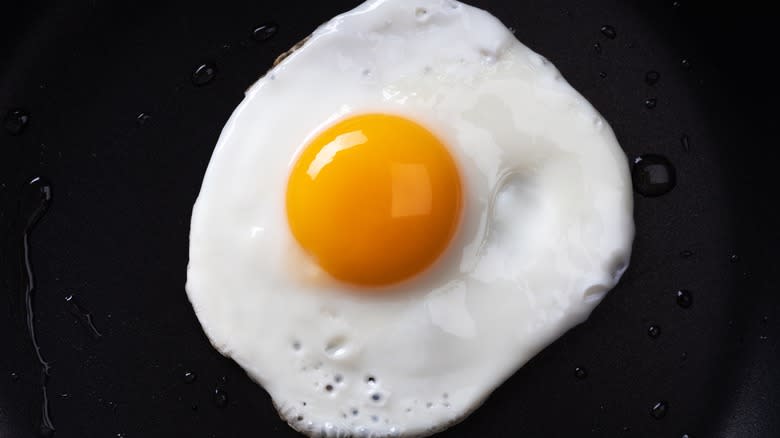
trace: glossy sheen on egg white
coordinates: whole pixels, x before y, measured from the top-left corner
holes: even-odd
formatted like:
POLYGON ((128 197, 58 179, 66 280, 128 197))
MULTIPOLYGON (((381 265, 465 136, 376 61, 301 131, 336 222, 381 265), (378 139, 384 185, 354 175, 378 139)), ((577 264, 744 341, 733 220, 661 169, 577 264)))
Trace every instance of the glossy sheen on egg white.
POLYGON ((489 13, 451 0, 371 0, 321 26, 302 46, 251 87, 225 127, 210 162, 192 217, 187 292, 203 328, 215 347, 241 365, 271 395, 282 417, 295 429, 311 435, 406 436, 427 435, 463 418, 483 401, 492 390, 549 343, 586 318, 628 266, 633 233, 631 184, 627 161, 610 128, 594 108, 566 82, 552 64, 517 41, 509 30, 489 13), (459 232, 442 258, 431 269, 380 294, 356 294, 350 287, 331 279, 304 255, 291 235, 285 216, 285 190, 290 168, 302 147, 319 131, 343 117, 369 112, 399 114, 425 126, 446 143, 460 168, 464 192, 464 213, 459 232))

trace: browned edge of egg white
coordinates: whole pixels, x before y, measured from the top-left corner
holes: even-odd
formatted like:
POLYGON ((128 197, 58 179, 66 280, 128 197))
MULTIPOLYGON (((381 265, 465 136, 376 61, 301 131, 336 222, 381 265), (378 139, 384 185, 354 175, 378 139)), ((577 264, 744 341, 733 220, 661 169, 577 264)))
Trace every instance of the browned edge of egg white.
POLYGON ((279 55, 272 64, 272 68, 277 66, 279 64, 285 59, 293 53, 299 49, 307 42, 308 42, 312 35, 309 35, 302 40, 295 44, 293 47, 279 55))
MULTIPOLYGON (((267 75, 267 73, 278 65, 293 53, 302 47, 311 38, 311 34, 294 45, 289 49, 276 57, 270 69, 257 80, 261 79, 267 75)), ((245 90, 245 94, 248 92, 252 85, 251 85, 245 90)))

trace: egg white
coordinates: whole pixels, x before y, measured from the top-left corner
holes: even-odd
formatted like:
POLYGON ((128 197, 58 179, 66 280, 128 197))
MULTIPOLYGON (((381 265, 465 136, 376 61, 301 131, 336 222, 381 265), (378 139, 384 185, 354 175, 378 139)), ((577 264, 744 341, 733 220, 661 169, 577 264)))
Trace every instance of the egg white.
POLYGON ((493 15, 452 0, 371 0, 319 27, 307 42, 252 86, 226 125, 212 157, 192 215, 187 292, 203 328, 215 347, 240 365, 269 392, 280 413, 294 428, 308 434, 392 436, 426 435, 461 419, 478 406, 491 391, 547 344, 587 317, 628 266, 633 234, 631 186, 627 161, 606 121, 562 77, 552 64, 520 43, 493 15), (447 144, 460 167, 464 188, 464 216, 454 242, 432 269, 381 294, 358 294, 331 278, 308 259, 291 236, 285 217, 285 188, 290 169, 302 146, 323 128, 346 116, 369 112, 400 114, 427 127, 447 144))

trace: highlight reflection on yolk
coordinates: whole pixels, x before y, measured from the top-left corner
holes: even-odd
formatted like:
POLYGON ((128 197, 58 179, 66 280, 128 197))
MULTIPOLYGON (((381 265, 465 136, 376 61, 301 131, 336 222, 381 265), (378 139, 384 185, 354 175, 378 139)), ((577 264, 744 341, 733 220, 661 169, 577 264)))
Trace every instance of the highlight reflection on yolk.
POLYGON ((286 200, 287 217, 293 235, 304 249, 315 258, 318 264, 335 278, 349 283, 372 286, 385 285, 403 280, 427 268, 440 256, 452 238, 460 219, 461 199, 461 182, 455 163, 445 146, 425 128, 405 118, 383 114, 365 114, 346 119, 325 130, 307 145, 294 165, 288 182, 286 200))

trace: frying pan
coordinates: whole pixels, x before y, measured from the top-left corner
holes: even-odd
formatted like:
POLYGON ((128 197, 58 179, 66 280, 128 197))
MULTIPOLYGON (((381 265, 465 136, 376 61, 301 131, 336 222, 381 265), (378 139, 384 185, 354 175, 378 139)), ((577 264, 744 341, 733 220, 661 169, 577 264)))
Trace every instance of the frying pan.
MULTIPOLYGON (((298 436, 276 416, 267 393, 209 345, 185 296, 189 217, 206 166, 221 129, 247 87, 268 69, 274 58, 331 17, 356 5, 358 1, 300 2, 178 2, 152 4, 93 1, 3 4, 0 16, 0 224, 0 437, 168 437, 298 436), (43 374, 28 328, 32 327, 49 375, 43 374)), ((780 437, 780 355, 778 351, 778 222, 774 148, 778 141, 766 133, 772 124, 770 14, 751 10, 751 3, 722 5, 685 1, 550 0, 476 1, 471 4, 487 9, 516 31, 517 38, 551 60, 610 122, 630 160, 647 153, 665 156, 676 170, 676 186, 663 196, 635 196, 636 237, 631 265, 622 280, 587 320, 544 350, 506 382, 473 415, 439 436, 752 437, 780 437), (677 292, 686 289, 692 299, 679 304, 677 292), (652 86, 645 78, 650 70, 660 74, 652 86)))

